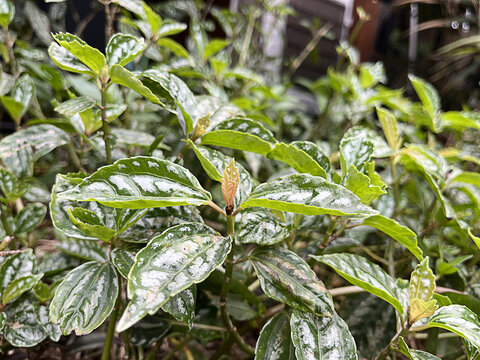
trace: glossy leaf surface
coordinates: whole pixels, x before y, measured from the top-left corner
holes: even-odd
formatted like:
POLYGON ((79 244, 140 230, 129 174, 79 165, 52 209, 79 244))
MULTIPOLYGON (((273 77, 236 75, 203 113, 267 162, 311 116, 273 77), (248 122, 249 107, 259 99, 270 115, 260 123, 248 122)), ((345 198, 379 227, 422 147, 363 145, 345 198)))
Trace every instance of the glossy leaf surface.
POLYGON ((116 248, 111 251, 110 255, 112 262, 115 267, 122 276, 127 279, 128 278, 128 274, 130 270, 133 265, 135 256, 132 253, 122 249, 123 248, 116 248))
POLYGON ((237 235, 239 243, 255 243, 261 245, 272 245, 281 241, 291 234, 289 230, 276 215, 267 209, 257 208, 249 208, 241 212, 240 230, 237 235))
POLYGON ((106 50, 106 61, 109 67, 115 64, 118 64, 122 66, 127 64, 131 61, 135 59, 146 47, 145 43, 143 38, 138 38, 134 36, 128 34, 116 33, 110 39, 107 45, 106 50))
POLYGON ((162 306, 162 309, 171 315, 177 320, 186 323, 189 327, 191 329, 195 316, 196 292, 196 286, 194 285, 173 296, 162 306))
POLYGON ((97 261, 102 262, 108 260, 108 256, 105 249, 98 242, 93 240, 73 239, 66 239, 56 244, 56 247, 61 251, 65 253, 79 258, 84 260, 91 261, 97 261))
POLYGON ((326 316, 332 316, 333 310, 333 306, 332 301, 325 287, 305 261, 292 251, 279 249, 272 247, 261 247, 254 250, 249 258, 256 272, 263 290, 267 296, 300 310, 326 316))
POLYGON ((11 302, 19 297, 24 293, 34 287, 43 276, 43 273, 24 276, 11 281, 3 292, 2 299, 2 304, 7 304, 11 302))
POLYGON ((290 327, 290 320, 288 316, 285 312, 280 312, 280 313, 271 318, 263 327, 260 333, 256 344, 255 355, 255 360, 269 360, 273 359, 282 360, 295 360, 295 350, 291 340, 290 327))

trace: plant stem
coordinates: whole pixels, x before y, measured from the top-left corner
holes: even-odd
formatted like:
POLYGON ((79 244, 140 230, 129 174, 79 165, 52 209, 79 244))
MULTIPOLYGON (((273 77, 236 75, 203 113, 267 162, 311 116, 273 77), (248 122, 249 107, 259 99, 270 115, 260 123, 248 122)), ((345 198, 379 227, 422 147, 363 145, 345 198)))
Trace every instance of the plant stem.
POLYGON ((102 83, 101 92, 101 112, 102 122, 103 138, 105 145, 105 150, 106 154, 107 164, 112 164, 111 146, 110 135, 110 131, 108 123, 107 110, 106 86, 105 83, 102 83))
POLYGON ((110 5, 110 0, 104 0, 105 9, 106 25, 105 33, 106 37, 106 43, 104 44, 107 44, 113 34, 114 31, 113 26, 113 22, 114 12, 111 10, 110 5))
POLYGON ((396 218, 395 217, 398 212, 398 208, 400 201, 399 187, 396 168, 396 164, 395 155, 390 156, 391 168, 391 172, 393 188, 394 200, 394 212, 392 218, 396 218))
POLYGON ((384 360, 389 354, 391 350, 393 345, 395 345, 398 341, 399 337, 408 333, 409 328, 408 330, 407 324, 406 324, 400 328, 394 336, 389 343, 375 359, 376 360, 384 360))
POLYGON ((191 338, 190 336, 186 336, 183 340, 178 343, 166 356, 161 359, 163 360, 167 360, 172 359, 176 352, 178 352, 191 338))
POLYGON ((252 37, 255 23, 256 17, 254 10, 250 10, 249 15, 248 23, 246 31, 246 33, 242 47, 238 64, 241 67, 245 65, 245 63, 248 53, 249 53, 248 49, 251 42, 252 37))
MULTIPOLYGON (((110 318, 109 326, 108 327, 106 336, 102 355, 101 360, 109 360, 110 358, 111 349, 114 336, 115 328, 120 306, 121 296, 121 294, 118 294, 114 309, 110 318)), ((117 276, 118 278, 118 273, 117 276)))

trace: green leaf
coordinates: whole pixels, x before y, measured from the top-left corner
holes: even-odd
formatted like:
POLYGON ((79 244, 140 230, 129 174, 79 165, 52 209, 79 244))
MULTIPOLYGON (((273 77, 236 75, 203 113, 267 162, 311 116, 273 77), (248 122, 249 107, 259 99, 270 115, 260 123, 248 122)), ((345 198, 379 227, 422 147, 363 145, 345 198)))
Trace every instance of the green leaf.
POLYGON ((222 39, 212 39, 205 47, 203 54, 203 60, 205 61, 209 59, 209 58, 217 53, 222 50, 230 44, 230 41, 229 41, 222 39))
POLYGON ((165 19, 167 20, 164 20, 161 26, 156 33, 157 36, 161 38, 162 37, 170 36, 175 35, 187 29, 187 24, 178 22, 175 21, 170 19, 165 19))
POLYGON ((425 81, 413 75, 409 75, 409 78, 417 94, 425 109, 432 119, 440 112, 441 108, 440 98, 436 90, 432 85, 425 81))
POLYGON ((391 149, 395 151, 399 150, 401 146, 402 140, 400 137, 398 129, 397 122, 395 117, 392 113, 385 109, 376 107, 377 115, 388 143, 391 149))
POLYGON ((4 198, 10 202, 14 202, 17 199, 23 195, 24 191, 28 190, 28 188, 24 190, 20 188, 17 177, 11 172, 4 168, 0 168, 0 190, 3 194, 4 198))
POLYGON ((81 96, 76 98, 68 100, 56 106, 54 110, 59 113, 67 117, 71 117, 76 114, 84 111, 93 107, 96 103, 96 101, 84 96, 81 96))
POLYGON ((57 248, 64 253, 77 257, 84 260, 90 261, 90 260, 94 261, 103 262, 108 261, 108 255, 103 247, 97 242, 92 240, 72 239, 66 239, 56 244, 57 248))
POLYGON ((74 189, 58 194, 58 198, 76 201, 96 201, 110 207, 134 209, 182 205, 201 205, 211 201, 211 195, 203 189, 196 178, 186 169, 172 162, 151 157, 135 157, 127 159, 122 159, 109 166, 102 167, 93 174, 86 178, 74 189))
POLYGON ((360 136, 347 136, 348 132, 341 141, 340 146, 341 159, 341 163, 342 173, 346 173, 352 164, 360 171, 363 172, 364 168, 364 163, 369 162, 373 154, 374 146, 372 142, 365 138, 360 136))
POLYGON ((41 223, 45 217, 47 210, 46 206, 41 203, 32 203, 25 205, 23 209, 16 215, 15 220, 15 234, 25 234, 35 229, 37 225, 41 223))
POLYGON ((305 261, 293 252, 288 250, 279 249, 272 247, 260 247, 255 249, 249 258, 256 272, 263 290, 266 295, 289 306, 302 311, 311 312, 325 316, 332 316, 333 310, 333 304, 329 294, 323 284, 317 277, 315 273, 308 265, 305 261))
MULTIPOLYGON (((111 129, 111 133, 115 138, 117 144, 123 144, 129 146, 137 146, 147 148, 152 144, 156 137, 146 132, 129 129, 116 128, 111 129)), ((157 143, 157 148, 159 148, 158 145, 157 143)))
POLYGON ((115 236, 116 232, 117 231, 107 228, 100 219, 95 212, 86 209, 80 208, 74 208, 72 209, 68 209, 69 218, 72 223, 83 232, 89 236, 108 242, 115 236))
POLYGON ((158 314, 152 316, 148 316, 144 318, 132 327, 129 332, 129 340, 133 345, 138 346, 144 346, 146 347, 158 341, 163 338, 167 334, 171 327, 170 323, 163 317, 158 314))
POLYGON ((181 79, 174 75, 167 72, 156 69, 151 69, 142 73, 144 78, 143 82, 159 99, 164 100, 167 110, 178 114, 180 123, 184 123, 184 131, 187 135, 194 130, 197 120, 197 106, 195 98, 193 94, 186 84, 181 79), (180 111, 176 111, 177 106, 180 111))
POLYGON ((374 171, 374 161, 364 164, 365 169, 368 173, 368 176, 359 171, 358 170, 355 165, 351 164, 347 172, 346 172, 344 180, 345 182, 344 186, 349 190, 359 197, 359 198, 363 204, 368 205, 374 200, 387 193, 385 190, 386 186, 381 180, 379 176, 374 171))
POLYGON ((268 210, 260 208, 249 208, 241 212, 240 227, 240 231, 237 233, 238 241, 243 244, 254 243, 261 245, 272 245, 281 241, 290 235, 290 231, 275 214, 268 210))
POLYGON ((425 301, 425 302, 431 300, 435 289, 435 277, 433 273, 428 264, 430 259, 427 257, 421 261, 421 263, 417 265, 411 275, 410 283, 409 288, 409 298, 411 302, 415 298, 425 301))
POLYGON ((480 250, 480 237, 475 236, 472 232, 470 227, 469 229, 468 227, 467 231, 469 235, 474 242, 480 250))
POLYGON ((76 36, 68 33, 63 33, 61 32, 53 36, 57 43, 75 56, 79 60, 89 68, 98 76, 100 77, 106 62, 104 55, 97 49, 90 46, 87 43, 76 36))
POLYGON ((162 18, 153 10, 146 4, 142 2, 143 4, 143 8, 147 19, 152 29, 152 34, 155 35, 160 28, 162 24, 162 18))
POLYGON ((189 327, 190 330, 194 321, 195 316, 196 290, 196 286, 192 284, 192 286, 171 297, 162 307, 163 310, 173 316, 177 320, 186 323, 189 327))
POLYGON ((55 342, 58 342, 62 334, 60 327, 57 325, 52 323, 49 318, 49 312, 47 306, 38 306, 36 313, 36 317, 37 321, 48 335, 51 340, 55 342))
MULTIPOLYGON (((469 341, 476 349, 480 351, 480 323, 476 315, 471 310, 464 306, 458 305, 450 305, 448 306, 440 307, 433 316, 427 319, 427 324, 421 328, 441 328, 452 332, 469 341)), ((414 326, 411 330, 415 330, 414 326)))
POLYGON ((27 249, 25 252, 13 255, 9 257, 1 263, 0 270, 0 295, 4 296, 3 295, 6 289, 10 283, 17 279, 30 275, 35 271, 36 265, 36 260, 31 249, 27 249))
POLYGON ((214 165, 206 155, 209 151, 214 152, 208 148, 195 145, 189 138, 187 142, 192 148, 194 151, 203 168, 207 174, 210 178, 221 183, 223 178, 222 171, 216 167, 214 165))
POLYGON ((331 183, 320 177, 313 176, 308 174, 295 174, 288 176, 279 178, 263 184, 259 185, 241 205, 242 208, 258 206, 276 210, 292 212, 307 215, 314 215, 327 214, 343 216, 344 215, 376 215, 377 211, 361 203, 359 198, 342 186, 331 183))
POLYGON ((347 131, 344 135, 343 140, 346 140, 352 138, 362 138, 373 144, 373 150, 372 157, 379 158, 387 157, 392 155, 392 152, 389 146, 386 142, 385 139, 372 129, 360 126, 354 126, 347 131))
POLYGON ((128 274, 134 262, 134 258, 135 258, 133 254, 121 248, 114 248, 110 254, 112 262, 115 267, 122 276, 127 279, 128 278, 128 274))
POLYGON ((24 295, 22 298, 10 305, 7 309, 7 322, 4 329, 4 338, 13 346, 22 348, 27 347, 32 347, 43 341, 48 335, 43 328, 41 324, 37 321, 38 304, 33 296, 31 297, 24 295))
POLYGON ((468 112, 464 112, 450 111, 442 114, 442 126, 446 128, 452 128, 458 131, 463 131, 469 128, 479 130, 480 128, 480 119, 476 113, 468 112))
POLYGON ((441 360, 441 359, 427 352, 419 350, 413 350, 409 349, 403 338, 403 337, 400 336, 398 344, 399 346, 399 352, 406 356, 409 360, 441 360))
POLYGON ((31 289, 40 281, 44 274, 40 273, 35 275, 29 275, 18 278, 10 282, 4 291, 2 297, 2 304, 4 305, 10 303, 22 295, 22 294, 31 289))
POLYGON ((12 172, 21 177, 33 174, 33 165, 38 159, 47 154, 57 147, 64 145, 70 142, 68 134, 54 126, 45 124, 33 126, 16 132, 3 138, 0 142, 0 157, 12 172))
POLYGON ((152 92, 148 87, 144 86, 140 80, 131 72, 120 65, 116 64, 111 67, 109 71, 111 82, 124 86, 133 90, 144 97, 151 102, 166 107, 152 92))
POLYGON ((115 269, 112 264, 106 263, 88 262, 71 271, 57 288, 53 299, 50 305, 50 318, 53 323, 59 324, 64 335, 68 335, 74 330, 77 335, 88 334, 102 324, 112 311, 119 291, 118 281, 115 269))
POLYGON ((300 173, 307 173, 316 176, 320 176, 327 179, 327 172, 317 161, 304 151, 293 144, 295 143, 290 144, 280 143, 276 143, 273 149, 268 153, 268 157, 275 160, 281 161, 288 164, 293 168, 300 173))
POLYGON ((48 49, 48 53, 54 64, 58 66, 60 69, 65 70, 71 72, 83 74, 95 77, 95 73, 93 72, 72 54, 64 48, 56 43, 52 43, 48 49))
POLYGON ((5 312, 1 312, 0 315, 0 333, 3 333, 3 330, 5 326, 7 320, 7 316, 5 312))
POLYGON ((256 344, 255 355, 255 360, 270 360, 274 359, 279 360, 296 360, 294 347, 291 339, 290 320, 288 316, 285 312, 280 312, 273 317, 265 324, 260 333, 256 344))
POLYGON ((17 80, 14 87, 10 93, 10 98, 4 97, 0 97, 0 99, 12 118, 13 118, 18 124, 20 120, 30 107, 35 96, 35 85, 33 81, 28 74, 24 74, 17 80))
POLYGON ((191 58, 188 52, 182 45, 175 41, 169 38, 160 38, 160 39, 156 41, 159 46, 164 47, 170 50, 174 55, 187 59, 191 58))
POLYGON ((416 234, 413 231, 406 227, 401 225, 397 222, 382 215, 377 215, 375 216, 369 217, 363 220, 362 224, 364 225, 373 227, 383 232, 397 241, 406 247, 417 259, 422 260, 423 258, 423 254, 422 250, 418 247, 416 234))
POLYGON ((10 23, 13 19, 15 14, 15 8, 12 2, 7 0, 0 0, 0 27, 5 28, 7 28, 10 23))
POLYGON ((117 326, 117 331, 122 331, 130 327, 148 314, 153 314, 173 296, 193 285, 206 279, 211 272, 223 263, 231 248, 231 237, 223 237, 206 225, 198 223, 186 223, 172 227, 150 241, 147 246, 137 253, 134 265, 130 271, 128 285, 128 296, 131 300, 117 326))
POLYGON ((109 67, 112 67, 115 63, 123 66, 127 64, 136 58, 139 54, 145 50, 146 46, 143 38, 138 38, 134 36, 128 34, 116 33, 110 39, 107 45, 106 50, 106 61, 109 67))
POLYGON ((449 179, 449 183, 458 182, 471 184, 475 186, 480 187, 480 174, 475 172, 472 172, 464 171, 457 174, 451 178, 449 179))
POLYGON ((347 324, 334 312, 333 317, 322 317, 306 312, 302 312, 298 310, 294 310, 290 321, 292 340, 295 347, 296 360, 331 359, 354 360, 358 359, 355 342, 349 331, 347 324))
POLYGON ((350 283, 359 287, 370 293, 375 295, 391 304, 400 314, 404 314, 404 309, 401 303, 399 292, 395 279, 391 277, 382 269, 377 265, 360 256, 346 253, 341 253, 319 256, 311 256, 312 258, 325 264, 333 268, 336 272, 350 283))
POLYGON ((206 134, 201 137, 202 144, 221 146, 234 149, 258 153, 266 156, 273 148, 276 141, 271 132, 263 127, 261 124, 249 119, 234 118, 234 119, 225 120, 213 126, 206 134))

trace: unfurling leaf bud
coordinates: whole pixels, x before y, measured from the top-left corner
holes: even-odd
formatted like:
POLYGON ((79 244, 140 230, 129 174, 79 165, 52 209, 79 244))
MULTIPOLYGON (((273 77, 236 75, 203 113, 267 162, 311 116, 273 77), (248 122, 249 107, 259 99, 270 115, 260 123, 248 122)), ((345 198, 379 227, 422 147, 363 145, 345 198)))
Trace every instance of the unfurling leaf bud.
POLYGON ((225 202, 225 210, 227 215, 231 215, 234 209, 234 201, 240 180, 239 172, 237 167, 235 165, 235 161, 236 160, 232 159, 228 166, 225 168, 224 172, 221 186, 223 195, 225 202))
POLYGON ((206 116, 199 119, 196 125, 192 136, 192 140, 194 141, 199 138, 205 134, 207 129, 210 124, 210 114, 207 114, 206 116))

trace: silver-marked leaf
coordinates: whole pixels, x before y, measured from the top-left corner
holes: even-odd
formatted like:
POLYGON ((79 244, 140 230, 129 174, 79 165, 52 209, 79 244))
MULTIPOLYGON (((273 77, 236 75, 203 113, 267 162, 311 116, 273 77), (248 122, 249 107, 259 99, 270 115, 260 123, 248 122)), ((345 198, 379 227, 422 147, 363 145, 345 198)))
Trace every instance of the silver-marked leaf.
POLYGON ((93 240, 71 239, 66 239, 56 244, 57 248, 64 253, 74 256, 87 261, 91 260, 95 261, 102 262, 108 261, 108 255, 105 249, 98 242, 93 240))
POLYGON ((216 145, 239 150, 248 151, 261 154, 266 156, 273 148, 276 142, 273 134, 259 123, 249 119, 235 118, 220 122, 212 127, 206 134, 201 137, 202 144, 211 145, 216 145))
POLYGON ((12 345, 16 347, 32 347, 43 341, 48 335, 40 324, 37 319, 37 314, 39 305, 34 297, 27 294, 25 294, 22 298, 10 305, 7 309, 7 321, 4 330, 4 338, 12 345))
POLYGON ((112 311, 118 294, 119 289, 117 275, 115 269, 112 264, 108 263, 88 262, 78 267, 70 272, 56 289, 54 297, 50 305, 50 318, 52 322, 59 325, 64 335, 68 335, 74 330, 77 335, 88 334, 102 324, 112 311))
POLYGON ((197 208, 188 206, 174 206, 172 207, 151 209, 135 224, 121 235, 121 239, 124 241, 138 243, 146 243, 154 237, 159 235, 164 231, 176 225, 187 222, 203 222, 201 215, 197 208))
POLYGON ((136 346, 148 346, 160 340, 167 334, 171 327, 170 322, 166 319, 158 314, 151 316, 147 316, 134 325, 129 331, 129 340, 136 346))
POLYGON ((38 225, 43 221, 47 212, 47 208, 44 204, 40 203, 30 203, 25 206, 15 217, 15 234, 24 234, 29 232, 33 230, 38 225))
POLYGON ((137 209, 181 205, 201 205, 211 201, 211 194, 203 189, 196 178, 186 169, 172 162, 151 157, 134 157, 116 161, 114 164, 102 167, 93 174, 86 178, 76 187, 63 193, 57 194, 58 198, 76 201, 96 201, 106 206, 118 208, 137 209))
POLYGON ((0 97, 2 103, 12 118, 18 123, 23 116, 27 112, 30 107, 32 102, 35 97, 35 85, 33 81, 28 74, 24 74, 16 82, 11 92, 9 97, 4 96, 0 97))
POLYGON ((196 290, 196 286, 192 284, 192 286, 171 297, 162 307, 163 310, 173 316, 177 320, 186 323, 191 330, 195 316, 196 290))
POLYGON ((317 277, 315 273, 308 265, 305 261, 292 251, 274 248, 275 247, 259 247, 253 252, 249 258, 256 272, 263 290, 267 296, 300 310, 326 316, 332 316, 333 310, 333 304, 331 298, 323 284, 317 277))
POLYGON ((22 196, 22 192, 19 186, 19 182, 17 178, 13 173, 6 169, 0 166, 0 190, 3 195, 2 199, 8 200, 13 202, 17 199, 22 196))
POLYGON ((187 29, 187 24, 178 22, 175 21, 170 19, 165 19, 167 20, 164 20, 161 26, 156 33, 156 34, 159 38, 174 35, 179 33, 182 32, 187 29))
POLYGON ((55 107, 55 111, 67 117, 71 117, 78 113, 82 112, 93 107, 96 103, 96 101, 85 96, 81 96, 76 98, 68 100, 62 103, 55 107))
POLYGON ((2 262, 0 269, 0 293, 3 297, 3 294, 8 285, 15 280, 32 274, 35 270, 36 266, 36 260, 31 249, 27 249, 25 252, 17 254, 12 255, 2 262))
POLYGON ((1 0, 0 3, 0 26, 3 28, 7 28, 10 23, 13 19, 15 14, 15 7, 11 1, 5 0, 1 0))
POLYGON ((61 33, 61 32, 53 36, 57 43, 75 56, 79 60, 94 72, 97 76, 101 76, 106 61, 104 55, 97 49, 90 46, 84 41, 76 36, 68 33, 61 33))
POLYGON ((416 298, 422 300, 426 302, 432 299, 435 288, 435 277, 433 273, 428 264, 430 258, 426 257, 426 258, 422 260, 420 264, 417 265, 411 275, 410 283, 409 288, 409 296, 410 302, 416 298))
POLYGON ((320 176, 327 179, 327 172, 317 161, 304 151, 293 144, 276 143, 273 149, 268 153, 268 157, 275 160, 281 161, 288 164, 293 168, 300 173, 307 173, 316 176, 320 176))
POLYGON ((419 350, 415 350, 409 349, 403 338, 403 337, 400 336, 398 344, 399 348, 399 352, 406 356, 409 360, 442 360, 436 356, 424 351, 419 350))
POLYGON ((347 360, 358 360, 355 342, 350 332, 346 323, 334 312, 332 317, 322 317, 311 313, 294 310, 290 321, 292 341, 295 347, 296 360, 338 359, 347 360))
MULTIPOLYGON (((475 313, 465 306, 459 305, 449 305, 438 308, 434 315, 427 319, 427 323, 425 325, 421 324, 421 328, 434 328, 432 327, 441 328, 450 331, 469 341, 479 352, 480 350, 480 323, 475 313)), ((411 330, 415 330, 414 326, 411 330)))
POLYGON ((345 140, 351 138, 363 138, 372 143, 374 148, 373 149, 372 157, 379 158, 387 157, 393 154, 389 146, 385 140, 382 136, 378 134, 372 129, 360 126, 354 126, 347 131, 344 135, 343 139, 345 140))
POLYGON ((231 248, 231 238, 222 236, 206 225, 198 223, 186 223, 172 227, 150 241, 147 246, 137 253, 134 265, 130 271, 128 285, 128 296, 131 300, 117 326, 117 331, 122 331, 130 327, 148 314, 153 314, 173 296, 193 285, 206 279, 211 272, 223 263, 231 248))
POLYGON ((377 296, 391 304, 401 314, 405 313, 402 305, 399 293, 400 291, 396 284, 396 281, 379 266, 369 261, 361 256, 344 253, 338 253, 319 256, 311 256, 312 258, 329 266, 350 283, 359 287, 377 296))
POLYGON ((439 113, 441 109, 441 105, 440 98, 437 91, 432 85, 421 79, 413 75, 409 75, 409 78, 419 98, 427 112, 432 119, 439 113))
POLYGON ((24 293, 28 291, 34 287, 40 280, 44 274, 40 272, 40 274, 24 276, 11 281, 3 292, 2 297, 2 304, 6 304, 10 303, 19 297, 24 293))
POLYGON ((1 312, 0 315, 0 333, 3 333, 3 330, 5 326, 7 320, 7 316, 5 312, 1 312))
POLYGON ((423 254, 422 250, 418 247, 416 234, 413 231, 406 227, 401 225, 397 222, 382 215, 378 215, 370 217, 363 220, 363 225, 370 226, 375 228, 383 232, 405 246, 417 259, 422 260, 423 258, 423 254))
POLYGON ((3 138, 0 142, 0 158, 3 160, 10 170, 20 177, 31 175, 33 174, 33 165, 38 159, 47 154, 57 147, 64 145, 70 142, 68 134, 53 125, 44 124, 32 126, 14 133, 3 138))
POLYGON ((132 253, 122 249, 123 248, 115 248, 110 252, 112 262, 115 267, 122 276, 127 279, 128 278, 128 274, 130 270, 133 265, 135 256, 132 253))
POLYGON ((110 240, 116 235, 116 231, 105 226, 105 225, 101 220, 96 213, 87 209, 77 207, 72 209, 68 209, 69 218, 72 224, 76 226, 80 230, 84 233, 91 237, 97 238, 106 242, 110 242, 110 240))
POLYGON ((130 146, 138 146, 142 147, 147 148, 154 142, 155 138, 154 136, 146 132, 129 129, 117 128, 113 128, 111 132, 115 139, 117 144, 124 144, 130 146))
POLYGON ((36 318, 38 323, 42 326, 43 330, 47 333, 49 338, 54 342, 58 342, 62 334, 60 327, 56 324, 54 324, 50 321, 48 308, 45 306, 39 306, 36 310, 36 318))
POLYGON ((196 146, 189 138, 187 143, 191 146, 194 151, 204 170, 210 178, 221 183, 223 178, 223 174, 222 169, 218 169, 214 164, 212 160, 213 160, 211 154, 217 154, 213 152, 215 151, 206 147, 196 146))
POLYGON ((240 230, 237 235, 239 242, 244 244, 251 243, 255 243, 261 245, 272 245, 281 241, 290 235, 290 229, 273 213, 267 209, 257 208, 249 208, 241 212, 240 226, 240 230))
POLYGON ((364 163, 369 162, 373 154, 374 148, 373 143, 364 137, 358 136, 351 136, 348 132, 341 141, 340 146, 341 159, 341 163, 342 173, 345 174, 352 164, 360 171, 363 172, 364 168, 364 163))
POLYGON ((89 75, 95 77, 95 73, 86 66, 77 58, 71 53, 67 50, 61 46, 55 43, 52 43, 48 50, 49 55, 52 60, 60 69, 72 72, 89 75))
POLYGON ((296 360, 294 347, 291 339, 290 320, 288 316, 285 312, 280 312, 273 317, 265 324, 260 333, 256 344, 255 353, 255 360, 296 360))
POLYGON ((110 38, 109 42, 106 47, 106 61, 109 67, 113 66, 114 64, 118 64, 122 66, 127 64, 131 61, 135 59, 146 47, 145 43, 143 38, 138 38, 134 36, 128 34, 116 33, 110 38))
POLYGON ((181 79, 174 75, 157 69, 150 69, 142 73, 144 78, 143 83, 145 86, 149 87, 152 92, 167 105, 167 109, 175 113, 179 116, 179 119, 182 123, 182 118, 185 125, 184 131, 187 135, 194 130, 198 117, 197 118, 196 102, 194 95, 185 83, 181 79), (178 107, 180 111, 174 110, 178 107))
POLYGON ((314 176, 307 174, 295 174, 285 177, 279 178, 263 184, 259 185, 241 205, 242 208, 258 206, 277 210, 298 213, 306 215, 314 215, 327 214, 343 216, 344 215, 377 215, 377 211, 361 203, 360 199, 350 191, 340 185, 334 184, 320 177, 314 176))

